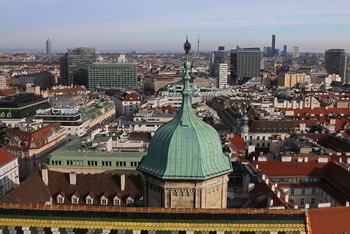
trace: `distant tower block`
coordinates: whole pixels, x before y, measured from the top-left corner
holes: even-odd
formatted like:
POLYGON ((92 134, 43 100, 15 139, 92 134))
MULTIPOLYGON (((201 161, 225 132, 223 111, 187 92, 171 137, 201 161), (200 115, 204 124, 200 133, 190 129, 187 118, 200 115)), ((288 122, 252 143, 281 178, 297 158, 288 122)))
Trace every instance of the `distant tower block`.
POLYGON ((46 54, 51 54, 52 53, 51 42, 49 38, 48 38, 46 42, 46 54))
POLYGON ((199 45, 200 42, 199 37, 199 33, 198 35, 198 41, 197 39, 198 47, 198 53, 197 51, 198 55, 198 60, 200 58, 200 54, 199 45))

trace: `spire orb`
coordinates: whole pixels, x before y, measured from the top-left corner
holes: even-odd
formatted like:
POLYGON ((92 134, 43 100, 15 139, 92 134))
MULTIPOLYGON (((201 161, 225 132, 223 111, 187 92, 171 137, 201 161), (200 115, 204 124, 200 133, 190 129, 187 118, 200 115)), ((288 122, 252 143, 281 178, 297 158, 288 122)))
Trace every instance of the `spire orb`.
POLYGON ((185 61, 184 64, 184 68, 186 69, 190 69, 191 65, 189 61, 185 61))

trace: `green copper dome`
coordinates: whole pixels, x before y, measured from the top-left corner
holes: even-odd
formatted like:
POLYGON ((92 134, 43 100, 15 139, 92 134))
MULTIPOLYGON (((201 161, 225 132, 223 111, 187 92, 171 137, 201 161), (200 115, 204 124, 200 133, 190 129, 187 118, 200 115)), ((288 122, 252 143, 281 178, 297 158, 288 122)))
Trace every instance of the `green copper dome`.
POLYGON ((214 128, 200 120, 193 111, 191 103, 191 96, 192 91, 189 86, 190 77, 188 71, 190 64, 187 59, 184 65, 186 72, 184 79, 183 100, 181 108, 179 112, 175 118, 158 129, 151 141, 147 155, 145 155, 137 169, 138 170, 162 179, 185 180, 205 180, 219 176, 228 173, 232 172, 232 166, 228 157, 223 154, 221 143, 218 133, 214 128))

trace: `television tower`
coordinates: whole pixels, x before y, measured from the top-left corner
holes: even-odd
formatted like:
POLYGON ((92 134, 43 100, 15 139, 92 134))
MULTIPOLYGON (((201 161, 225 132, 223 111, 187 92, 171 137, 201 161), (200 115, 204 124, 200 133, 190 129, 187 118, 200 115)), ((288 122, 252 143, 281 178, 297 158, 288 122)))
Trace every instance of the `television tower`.
POLYGON ((197 51, 198 55, 198 61, 200 57, 199 44, 200 42, 199 37, 199 33, 198 35, 198 41, 197 39, 198 47, 198 53, 197 51))

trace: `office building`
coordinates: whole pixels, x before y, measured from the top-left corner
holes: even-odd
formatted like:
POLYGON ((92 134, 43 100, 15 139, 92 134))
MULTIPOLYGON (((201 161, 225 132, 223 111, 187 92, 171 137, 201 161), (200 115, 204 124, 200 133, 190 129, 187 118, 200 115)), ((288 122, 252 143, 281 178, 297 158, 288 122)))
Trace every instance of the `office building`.
POLYGON ((46 54, 50 55, 52 53, 51 42, 49 38, 48 38, 46 42, 46 54))
POLYGON ((33 116, 38 109, 45 108, 49 108, 50 106, 48 100, 41 97, 42 96, 35 95, 31 93, 26 93, 24 94, 18 94, 6 97, 0 100, 0 121, 5 123, 8 126, 14 127, 18 124, 25 121, 26 118, 33 116))
POLYGON ((110 88, 119 87, 117 88, 133 87, 137 86, 137 70, 131 63, 127 63, 101 64, 95 63, 88 68, 88 83, 87 88, 91 91, 95 91, 97 87, 110 88))
POLYGON ((234 84, 238 84, 238 80, 243 78, 247 78, 260 77, 261 71, 261 67, 262 53, 260 49, 258 48, 243 48, 245 49, 232 50, 230 55, 231 57, 231 78, 232 78, 231 82, 234 84))
POLYGON ((275 35, 272 35, 272 44, 271 57, 275 57, 276 55, 276 53, 275 48, 276 50, 275 46, 275 42, 276 38, 275 35))
POLYGON ((213 73, 213 77, 216 77, 216 87, 220 89, 226 88, 225 87, 226 84, 227 86, 228 78, 227 80, 228 74, 228 64, 224 63, 216 63, 212 64, 213 73))
POLYGON ((225 47, 221 46, 219 46, 218 49, 218 51, 214 51, 211 56, 211 61, 209 62, 214 63, 224 63, 225 61, 225 53, 224 51, 225 47))
POLYGON ((341 77, 343 82, 348 82, 346 75, 347 63, 347 52, 343 49, 330 49, 325 51, 325 65, 326 71, 330 74, 337 74, 341 77))
POLYGON ((219 46, 217 51, 213 52, 211 57, 210 70, 210 76, 211 76, 216 78, 216 87, 219 88, 224 88, 227 83, 228 70, 228 66, 225 62, 225 57, 224 48, 223 46, 219 46))
POLYGON ((284 57, 287 56, 287 45, 284 45, 283 54, 284 57))
POLYGON ((296 58, 300 56, 299 47, 293 47, 293 58, 296 58))
POLYGON ((272 48, 268 46, 269 47, 264 47, 263 51, 263 55, 266 57, 270 57, 272 48))
POLYGON ((64 56, 60 58, 60 77, 62 85, 85 85, 87 88, 88 75, 87 68, 95 62, 96 60, 95 48, 79 47, 81 48, 72 48, 68 49, 64 56))

